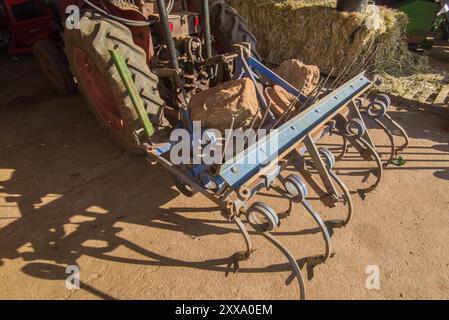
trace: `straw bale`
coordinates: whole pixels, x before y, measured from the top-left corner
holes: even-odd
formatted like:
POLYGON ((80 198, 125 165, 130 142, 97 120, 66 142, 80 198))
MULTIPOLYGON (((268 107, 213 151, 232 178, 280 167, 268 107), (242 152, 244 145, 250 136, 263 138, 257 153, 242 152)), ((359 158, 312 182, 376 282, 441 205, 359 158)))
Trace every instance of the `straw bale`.
POLYGON ((422 85, 437 89, 447 82, 446 76, 439 75, 430 70, 427 57, 421 56, 409 51, 405 34, 408 19, 405 14, 396 10, 384 8, 380 8, 381 28, 374 30, 368 27, 367 22, 371 15, 363 13, 336 12, 336 0, 288 0, 284 1, 262 0, 227 0, 247 21, 252 31, 258 39, 258 50, 267 63, 276 65, 287 59, 299 59, 306 64, 318 66, 322 71, 329 72, 334 68, 334 74, 339 74, 359 56, 369 56, 373 59, 363 65, 371 76, 377 76, 383 79, 382 91, 398 94, 408 88, 422 85))

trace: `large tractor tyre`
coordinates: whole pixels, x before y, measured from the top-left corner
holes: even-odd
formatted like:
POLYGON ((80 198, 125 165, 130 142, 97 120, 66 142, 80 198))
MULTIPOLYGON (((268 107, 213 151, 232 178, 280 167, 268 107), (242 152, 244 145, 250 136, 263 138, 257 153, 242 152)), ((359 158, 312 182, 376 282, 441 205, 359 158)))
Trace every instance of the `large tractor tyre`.
POLYGON ((221 49, 226 52, 230 52, 234 50, 232 45, 244 42, 251 44, 251 50, 254 57, 260 60, 260 56, 257 51, 257 39, 251 32, 248 27, 247 23, 238 13, 235 9, 225 3, 224 0, 209 0, 210 5, 210 9, 211 32, 221 49))
POLYGON ((33 45, 33 50, 34 56, 38 64, 45 75, 57 92, 62 95, 68 95, 74 93, 76 90, 76 85, 69 69, 69 65, 65 56, 61 49, 57 47, 53 43, 48 40, 40 40, 33 45))
POLYGON ((134 154, 140 154, 144 152, 138 137, 138 132, 141 132, 142 126, 137 113, 134 108, 130 97, 112 60, 110 50, 114 49, 120 53, 126 60, 149 117, 156 129, 165 124, 163 113, 165 102, 160 98, 158 88, 159 78, 148 69, 146 53, 133 42, 132 34, 126 26, 95 13, 85 12, 80 21, 80 29, 66 30, 64 34, 65 49, 71 69, 77 80, 80 89, 92 111, 100 124, 108 134, 124 151, 128 151, 134 154))

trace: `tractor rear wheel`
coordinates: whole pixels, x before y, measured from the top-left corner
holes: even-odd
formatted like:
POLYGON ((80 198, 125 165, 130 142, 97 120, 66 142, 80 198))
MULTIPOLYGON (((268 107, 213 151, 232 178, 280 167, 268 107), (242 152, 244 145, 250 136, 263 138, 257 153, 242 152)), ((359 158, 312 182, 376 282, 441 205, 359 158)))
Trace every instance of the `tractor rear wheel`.
POLYGON ((240 16, 236 10, 224 2, 224 0, 210 0, 210 9, 211 32, 218 44, 224 52, 233 52, 233 44, 238 44, 244 42, 251 44, 251 50, 254 57, 260 60, 260 56, 257 51, 257 39, 250 31, 246 21, 240 16))
POLYGON ((134 108, 129 95, 113 62, 110 53, 112 49, 118 51, 125 59, 131 72, 135 83, 143 101, 150 120, 157 130, 165 123, 163 112, 166 103, 160 98, 158 90, 158 77, 148 69, 146 53, 134 43, 130 30, 124 25, 100 15, 87 11, 80 20, 80 29, 66 30, 64 35, 65 49, 71 69, 77 80, 80 89, 92 111, 100 124, 112 139, 124 150, 136 154, 144 153, 137 132, 141 132, 142 126, 137 113, 134 108))
POLYGON ((40 40, 34 44, 33 49, 34 56, 38 64, 45 75, 57 92, 63 95, 68 95, 76 91, 76 85, 70 72, 68 63, 63 51, 48 40, 40 40))

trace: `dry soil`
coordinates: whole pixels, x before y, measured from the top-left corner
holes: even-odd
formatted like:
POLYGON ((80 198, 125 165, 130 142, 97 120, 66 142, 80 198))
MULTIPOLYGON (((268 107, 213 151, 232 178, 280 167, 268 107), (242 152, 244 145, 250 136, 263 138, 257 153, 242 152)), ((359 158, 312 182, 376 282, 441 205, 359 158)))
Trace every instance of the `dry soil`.
MULTIPOLYGON (((238 274, 229 273, 229 257, 244 246, 241 236, 234 225, 223 219, 216 207, 199 195, 190 200, 175 190, 167 173, 159 166, 149 166, 143 157, 123 155, 99 128, 79 95, 61 97, 52 91, 31 58, 25 57, 14 63, 2 53, 0 60, 0 298, 24 299, 132 299, 297 299, 296 282, 287 283, 291 272, 285 258, 260 236, 254 236, 256 251, 251 260, 242 263, 238 274), (80 267, 81 290, 68 290, 65 285, 66 267, 74 264, 80 267)), ((353 192, 356 210, 353 220, 346 228, 333 230, 334 256, 327 264, 315 267, 313 279, 306 281, 308 299, 449 299, 449 144, 448 121, 431 114, 393 108, 390 115, 406 128, 411 138, 410 146, 402 155, 408 161, 405 166, 388 168, 379 189, 366 195, 356 191, 374 181, 372 176, 365 182, 367 164, 352 150, 338 166, 338 172, 353 192), (367 267, 378 266, 380 273, 380 290, 366 289, 367 267)), ((323 241, 313 221, 299 206, 276 233, 299 260, 323 252, 323 241)), ((338 210, 323 209, 311 193, 311 203, 322 210, 325 220, 345 214, 338 210)), ((386 146, 387 138, 381 130, 370 130, 374 140, 378 146, 386 146)), ((276 207, 285 206, 284 200, 267 196, 276 207)), ((338 140, 329 139, 323 142, 333 149, 338 140)), ((307 266, 302 271, 307 276, 307 266)))

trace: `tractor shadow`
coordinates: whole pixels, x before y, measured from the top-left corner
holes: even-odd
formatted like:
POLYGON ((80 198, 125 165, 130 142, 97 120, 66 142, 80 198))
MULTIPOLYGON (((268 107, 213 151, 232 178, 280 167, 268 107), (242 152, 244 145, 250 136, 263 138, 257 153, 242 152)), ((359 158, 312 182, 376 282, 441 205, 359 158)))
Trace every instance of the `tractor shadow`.
MULTIPOLYGON (((36 72, 29 80, 19 73, 12 77, 5 91, 5 101, 10 101, 0 109, 0 124, 5 133, 0 140, 0 270, 6 260, 21 260, 21 272, 39 279, 62 281, 67 277, 64 266, 76 265, 81 258, 86 256, 117 263, 160 267, 165 266, 206 270, 229 274, 233 255, 220 258, 195 261, 186 261, 160 253, 160 247, 153 251, 151 244, 143 246, 122 236, 124 228, 116 225, 126 224, 145 227, 149 233, 157 229, 194 237, 211 235, 226 236, 232 233, 241 234, 235 226, 224 219, 191 218, 189 213, 203 212, 220 212, 216 207, 171 207, 167 204, 181 196, 174 188, 169 175, 160 167, 150 167, 144 158, 123 155, 98 127, 79 95, 62 98, 56 96, 49 90, 48 85, 30 60, 17 61, 22 68, 36 72), (136 255, 117 256, 112 252, 121 246, 143 257, 139 259, 127 257, 136 255), (31 99, 30 86, 33 92, 39 92, 38 99, 31 99), (104 244, 97 247, 85 244, 94 241, 104 244), (27 97, 18 105, 21 96, 27 97)), ((290 271, 289 263, 280 263, 262 267, 240 268, 239 273, 265 273, 290 271)), ((115 298, 98 290, 86 283, 82 283, 81 287, 99 298, 110 299, 115 298)), ((320 233, 319 228, 295 232, 280 232, 276 235, 302 235, 320 233)), ((15 68, 16 64, 7 62, 5 68, 15 68)))
MULTIPOLYGON (((111 161, 95 176, 83 181, 83 174, 77 175, 70 173, 51 172, 51 168, 46 161, 38 162, 35 157, 21 162, 19 168, 15 156, 12 162, 2 162, 2 168, 14 168, 14 172, 10 180, 0 183, 0 192, 5 195, 6 206, 18 206, 21 216, 0 229, 0 259, 22 259, 26 262, 21 271, 36 278, 62 281, 68 276, 62 266, 76 265, 80 258, 87 256, 106 261, 144 266, 192 268, 230 274, 232 256, 215 259, 195 261, 184 261, 175 257, 170 257, 151 250, 151 244, 143 247, 119 235, 124 228, 116 227, 117 223, 138 225, 150 228, 162 229, 196 238, 211 235, 225 236, 234 233, 239 233, 232 223, 225 220, 187 218, 184 214, 197 212, 217 212, 219 208, 190 208, 184 207, 162 208, 168 203, 180 195, 171 186, 170 176, 160 168, 148 168, 144 159, 127 156, 119 156, 111 161), (45 182, 39 184, 39 188, 29 189, 29 179, 35 171, 45 172, 45 182), (120 247, 125 248, 144 257, 140 259, 116 256, 111 252, 120 247), (72 181, 63 187, 49 182, 68 179, 72 181), (93 240, 106 244, 96 248, 85 245, 93 240), (50 195, 56 195, 52 201, 42 204, 50 195), (22 253, 22 247, 33 248, 22 253), (42 260, 55 263, 41 263, 42 260)), ((263 267, 240 268, 238 273, 264 273, 290 271, 289 263, 280 263, 263 267)), ((103 299, 113 299, 108 295, 83 282, 81 288, 103 299)), ((277 232, 276 235, 301 235, 319 233, 319 228, 292 232, 277 232)), ((93 161, 90 167, 97 165, 93 161)), ((255 232, 249 232, 255 237, 255 232)))
MULTIPOLYGON (((223 219, 190 218, 192 212, 220 212, 217 207, 170 207, 170 203, 181 195, 173 188, 169 175, 160 167, 149 168, 143 157, 134 157, 121 154, 98 127, 86 107, 81 97, 77 95, 61 99, 49 91, 44 79, 37 73, 30 77, 23 77, 26 70, 35 70, 31 61, 26 60, 27 66, 20 72, 13 75, 4 91, 6 101, 11 101, 0 109, 0 124, 5 133, 0 139, 0 270, 6 260, 24 260, 21 272, 39 279, 62 281, 67 277, 64 266, 75 265, 84 256, 118 263, 149 266, 191 268, 229 274, 232 256, 194 261, 187 261, 159 253, 152 249, 152 244, 140 245, 121 235, 124 229, 121 225, 141 226, 149 231, 153 228, 194 237, 210 235, 224 236, 240 232, 233 224, 223 219), (124 257, 112 253, 121 246, 133 253, 137 253, 144 258, 131 258, 135 254, 128 254, 124 257), (97 247, 85 245, 93 240, 105 244, 97 247), (39 94, 37 100, 28 92, 30 87, 39 94), (19 106, 17 97, 23 94, 27 99, 19 106), (19 212, 14 217, 8 213, 12 210, 19 212)), ((393 114, 413 137, 435 140, 434 151, 445 155, 449 154, 447 134, 439 136, 422 130, 426 124, 413 121, 413 115, 393 114)), ((400 170, 435 170, 435 176, 447 180, 449 168, 447 164, 435 167, 412 167, 415 158, 421 155, 419 146, 411 146, 406 152, 408 164, 400 170)), ((287 272, 291 270, 289 263, 277 263, 262 267, 242 267, 238 273, 262 273, 287 272)), ((274 232, 278 236, 297 236, 320 233, 318 227, 300 231, 288 232, 274 232)), ((109 295, 83 282, 81 288, 102 299, 114 299, 109 295)), ((299 259, 299 265, 307 266, 308 278, 313 271, 314 264, 307 264, 311 257, 299 259)), ((7 63, 0 65, 6 69, 15 69, 15 64, 7 63)), ((286 282, 291 282, 291 275, 286 282)))
MULTIPOLYGON (((227 236, 241 233, 234 224, 217 215, 221 211, 217 207, 181 206, 170 207, 171 202, 181 196, 172 186, 170 176, 159 166, 149 168, 145 158, 123 155, 99 128, 79 95, 61 98, 54 94, 30 57, 25 57, 16 62, 5 61, 5 57, 0 57, 0 65, 6 74, 11 74, 10 79, 0 79, 4 99, 7 103, 0 108, 0 125, 5 133, 0 139, 0 269, 6 260, 23 260, 21 272, 39 279, 62 281, 67 277, 64 266, 76 265, 81 258, 86 256, 117 263, 160 267, 166 266, 198 269, 230 274, 233 254, 222 258, 193 261, 186 261, 159 253, 164 251, 150 244, 143 246, 122 236, 124 225, 140 226, 151 232, 157 229, 196 238, 210 235, 227 236), (131 252, 123 256, 115 255, 114 250, 121 247, 131 252), (210 213, 210 218, 190 217, 197 212, 210 213), (98 246, 87 245, 93 242, 102 243, 98 246), (136 253, 143 258, 131 258, 136 253), (25 73, 33 76, 24 77, 25 73)), ((262 267, 241 267, 238 273, 265 273, 290 271, 290 265, 283 262, 262 267)), ((320 233, 318 227, 298 231, 275 232, 275 236, 297 236, 320 233)), ((82 282, 82 288, 100 298, 113 299, 108 295, 82 282)), ((305 264, 305 257, 299 263, 305 264)), ((252 236, 257 234, 250 229, 252 236)))

